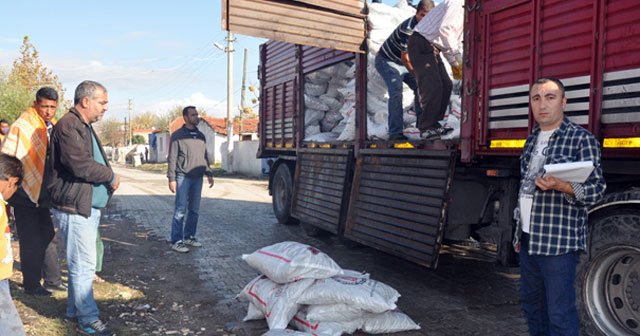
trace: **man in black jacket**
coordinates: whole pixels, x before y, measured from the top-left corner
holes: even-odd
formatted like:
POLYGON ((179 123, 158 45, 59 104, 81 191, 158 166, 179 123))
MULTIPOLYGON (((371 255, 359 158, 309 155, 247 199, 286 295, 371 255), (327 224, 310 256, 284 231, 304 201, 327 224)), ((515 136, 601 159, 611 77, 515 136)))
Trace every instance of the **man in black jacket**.
POLYGON ((65 238, 69 274, 68 287, 67 318, 78 320, 78 330, 84 335, 114 335, 99 318, 99 312, 93 296, 93 284, 96 262, 96 238, 100 217, 100 210, 106 206, 111 195, 119 187, 119 178, 112 170, 100 143, 91 125, 101 119, 107 109, 108 99, 107 91, 101 84, 91 81, 83 81, 75 90, 74 107, 60 119, 52 131, 51 146, 52 167, 48 189, 54 208, 52 212, 65 238))
POLYGON ((171 192, 176 194, 174 215, 172 221, 171 236, 172 250, 183 253, 189 252, 187 245, 197 247, 202 246, 195 237, 199 213, 199 209, 203 179, 203 175, 207 175, 210 189, 213 185, 213 179, 212 172, 209 167, 209 162, 206 151, 206 140, 204 134, 197 129, 199 118, 197 110, 194 106, 188 106, 183 109, 184 126, 176 131, 171 135, 168 158, 168 170, 167 175, 169 182, 169 188, 171 192))

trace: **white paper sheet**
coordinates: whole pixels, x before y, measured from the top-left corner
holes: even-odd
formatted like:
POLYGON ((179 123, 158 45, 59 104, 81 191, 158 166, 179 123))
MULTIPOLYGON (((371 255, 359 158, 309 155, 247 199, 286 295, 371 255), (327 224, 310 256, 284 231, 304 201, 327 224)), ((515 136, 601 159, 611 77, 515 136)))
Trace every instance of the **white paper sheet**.
POLYGON ((582 183, 589 177, 591 173, 594 169, 593 161, 580 161, 582 162, 577 162, 554 164, 544 165, 545 175, 550 175, 567 182, 582 183))

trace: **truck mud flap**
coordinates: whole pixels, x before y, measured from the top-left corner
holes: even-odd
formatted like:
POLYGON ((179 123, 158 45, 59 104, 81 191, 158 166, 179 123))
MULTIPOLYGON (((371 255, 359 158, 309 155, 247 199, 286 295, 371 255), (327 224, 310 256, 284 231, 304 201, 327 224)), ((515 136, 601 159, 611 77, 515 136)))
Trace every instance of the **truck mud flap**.
POLYGON ((360 151, 357 160, 344 236, 350 239, 430 268, 436 268, 444 229, 449 191, 455 163, 455 152, 447 150, 366 149, 360 151))
POLYGON ((303 222, 336 234, 342 234, 347 207, 341 204, 348 204, 353 168, 353 149, 299 149, 294 181, 294 190, 292 202, 292 216, 303 222))

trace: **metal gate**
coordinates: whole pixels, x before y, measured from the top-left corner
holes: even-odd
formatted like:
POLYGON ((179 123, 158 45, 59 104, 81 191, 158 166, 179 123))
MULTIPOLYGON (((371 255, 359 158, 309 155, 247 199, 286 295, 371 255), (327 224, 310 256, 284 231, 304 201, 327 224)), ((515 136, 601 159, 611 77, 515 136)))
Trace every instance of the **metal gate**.
POLYGON ((335 234, 342 234, 342 224, 346 215, 346 206, 341 206, 348 203, 352 176, 353 154, 352 149, 299 149, 294 181, 294 191, 292 203, 292 215, 300 221, 320 228, 335 234))
POLYGON ((356 164, 355 173, 344 236, 353 240, 431 268, 436 268, 445 223, 449 189, 451 184, 452 174, 455 163, 455 152, 447 150, 418 150, 394 149, 387 150, 368 149, 360 151, 356 164))

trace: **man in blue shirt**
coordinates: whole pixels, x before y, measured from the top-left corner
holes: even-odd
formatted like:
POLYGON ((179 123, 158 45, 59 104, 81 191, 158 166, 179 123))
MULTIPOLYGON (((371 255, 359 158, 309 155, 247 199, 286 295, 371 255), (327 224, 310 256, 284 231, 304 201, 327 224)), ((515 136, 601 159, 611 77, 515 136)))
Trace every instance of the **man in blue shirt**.
POLYGON ((413 74, 413 68, 407 52, 407 45, 409 37, 413 32, 414 26, 434 7, 433 0, 422 0, 417 7, 416 15, 402 22, 384 42, 375 58, 375 67, 383 79, 387 87, 389 95, 388 106, 388 116, 389 140, 408 140, 403 134, 403 108, 402 104, 403 86, 403 82, 407 84, 414 92, 415 98, 414 108, 417 116, 421 113, 420 104, 416 90, 417 86, 415 78, 413 74))
POLYGON ((528 325, 530 335, 579 335, 579 320, 576 308, 574 283, 579 251, 586 251, 587 219, 587 208, 602 199, 606 187, 600 163, 600 145, 593 135, 580 126, 568 120, 563 113, 567 102, 562 82, 554 78, 541 78, 534 83, 530 91, 530 105, 536 124, 525 144, 521 160, 521 183, 518 206, 515 211, 516 231, 514 239, 514 248, 520 255, 520 300, 528 325), (583 183, 570 183, 555 177, 541 174, 544 164, 551 164, 592 161, 595 169, 583 183))

